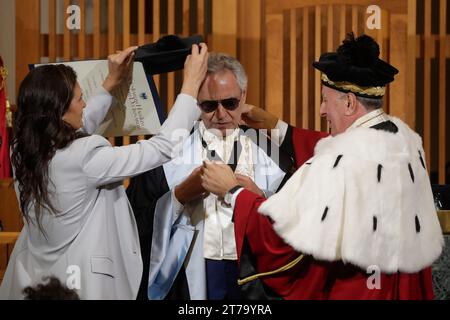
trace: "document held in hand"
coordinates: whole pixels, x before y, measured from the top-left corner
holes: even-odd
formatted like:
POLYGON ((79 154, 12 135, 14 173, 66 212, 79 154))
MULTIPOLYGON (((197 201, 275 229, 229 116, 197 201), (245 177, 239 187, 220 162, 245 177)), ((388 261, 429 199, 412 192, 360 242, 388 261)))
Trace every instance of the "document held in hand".
MULTIPOLYGON (((105 119, 95 133, 108 137, 117 136, 150 135, 158 133, 163 120, 161 106, 157 92, 151 77, 148 78, 144 71, 144 68, 141 62, 134 62, 133 69, 133 73, 130 81, 122 83, 120 87, 114 90, 112 94, 114 98, 113 103, 105 119)), ((60 62, 63 64, 72 67, 77 74, 79 83, 83 94, 84 99, 86 102, 103 83, 108 73, 108 60, 88 60, 86 61, 60 62)), ((42 64, 35 64, 36 68, 42 64)))

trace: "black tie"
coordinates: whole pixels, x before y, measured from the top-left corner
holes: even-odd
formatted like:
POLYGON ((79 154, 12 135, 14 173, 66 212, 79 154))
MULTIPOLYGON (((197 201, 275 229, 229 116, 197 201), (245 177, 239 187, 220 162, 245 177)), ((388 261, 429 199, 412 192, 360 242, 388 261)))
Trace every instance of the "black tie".
MULTIPOLYGON (((232 151, 228 164, 233 171, 233 173, 236 169, 237 163, 241 153, 242 149, 241 143, 240 143, 239 139, 234 141, 234 143, 232 151)), ((224 162, 215 150, 211 150, 209 149, 207 144, 204 140, 202 136, 201 138, 201 142, 203 147, 206 151, 208 160, 213 161, 219 161, 224 162)))

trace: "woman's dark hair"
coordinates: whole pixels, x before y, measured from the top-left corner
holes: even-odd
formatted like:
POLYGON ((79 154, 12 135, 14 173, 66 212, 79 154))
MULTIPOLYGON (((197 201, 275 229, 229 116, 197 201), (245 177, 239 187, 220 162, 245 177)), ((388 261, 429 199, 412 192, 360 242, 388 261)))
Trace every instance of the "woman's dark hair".
POLYGON ((58 149, 62 149, 82 135, 62 119, 69 107, 73 98, 73 94, 77 81, 76 74, 72 68, 64 65, 45 65, 34 69, 29 73, 20 85, 17 101, 18 110, 14 116, 13 128, 12 153, 11 159, 16 179, 18 183, 20 206, 26 221, 30 223, 30 208, 34 207, 35 217, 38 227, 42 230, 40 222, 43 208, 55 214, 59 212, 50 201, 48 185, 52 182, 48 178, 49 163, 58 149))
POLYGON ((61 283, 59 279, 55 277, 47 277, 43 279, 43 283, 39 284, 35 287, 27 286, 23 291, 24 296, 25 294, 24 300, 80 300, 80 298, 76 291, 69 288, 61 283))

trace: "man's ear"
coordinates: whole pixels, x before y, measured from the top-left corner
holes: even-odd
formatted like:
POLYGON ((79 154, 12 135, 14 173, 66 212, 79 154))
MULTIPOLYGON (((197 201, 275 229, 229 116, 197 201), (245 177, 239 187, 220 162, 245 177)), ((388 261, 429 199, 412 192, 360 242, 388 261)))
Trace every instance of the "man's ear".
POLYGON ((241 105, 245 104, 246 102, 246 96, 247 92, 245 91, 244 90, 241 94, 241 98, 240 101, 241 105))
POLYGON ((349 116, 354 115, 357 111, 358 106, 357 102, 356 95, 350 92, 350 93, 347 94, 348 101, 347 102, 347 106, 345 110, 345 114, 349 116))

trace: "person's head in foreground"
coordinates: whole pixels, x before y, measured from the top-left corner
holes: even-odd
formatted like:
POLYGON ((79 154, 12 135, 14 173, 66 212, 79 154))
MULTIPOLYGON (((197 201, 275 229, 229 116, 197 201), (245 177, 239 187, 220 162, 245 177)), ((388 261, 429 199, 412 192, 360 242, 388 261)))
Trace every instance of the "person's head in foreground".
POLYGON ((25 295, 24 300, 81 300, 76 292, 76 291, 70 289, 66 286, 62 284, 58 278, 54 277, 47 277, 43 279, 43 283, 41 283, 33 287, 31 286, 26 287, 23 291, 24 295, 25 295))

